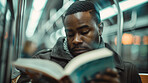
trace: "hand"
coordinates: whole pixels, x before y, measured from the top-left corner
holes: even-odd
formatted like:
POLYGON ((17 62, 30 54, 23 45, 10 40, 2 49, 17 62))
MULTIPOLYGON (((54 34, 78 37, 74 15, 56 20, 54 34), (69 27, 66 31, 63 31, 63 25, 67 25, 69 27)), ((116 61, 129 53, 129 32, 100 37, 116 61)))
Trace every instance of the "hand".
POLYGON ((95 78, 88 82, 89 83, 120 83, 119 79, 119 75, 116 69, 113 69, 107 68, 105 72, 101 74, 101 73, 96 74, 95 78))
POLYGON ((66 76, 64 77, 63 77, 59 83, 72 83, 72 82, 69 77, 70 76, 66 76))

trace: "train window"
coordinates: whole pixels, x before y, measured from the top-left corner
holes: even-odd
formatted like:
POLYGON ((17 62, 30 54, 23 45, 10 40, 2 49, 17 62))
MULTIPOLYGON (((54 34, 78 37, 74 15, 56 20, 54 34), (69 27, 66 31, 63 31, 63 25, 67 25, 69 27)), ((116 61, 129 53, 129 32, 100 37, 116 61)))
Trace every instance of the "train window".
MULTIPOLYGON (((147 26, 148 20, 147 22, 148 16, 148 12, 144 11, 148 8, 148 4, 143 4, 143 5, 135 7, 136 8, 123 12, 124 19, 123 30, 122 41, 121 39, 122 47, 122 51, 121 55, 125 62, 126 61, 130 62, 134 64, 135 64, 137 68, 138 68, 140 73, 147 73, 148 71, 148 44, 147 46, 148 40, 147 38, 148 34, 148 24, 147 26)), ((117 21, 115 21, 116 17, 113 17, 114 21, 111 21, 106 23, 106 20, 104 23, 106 27, 105 28, 104 32, 106 31, 105 35, 104 33, 105 41, 108 42, 113 48, 113 49, 117 51, 117 35, 116 31, 118 26, 115 23, 117 23, 117 21), (111 22, 115 22, 114 24, 110 23, 111 22), (108 24, 109 23, 111 24, 108 24), (106 29, 107 28, 109 29, 106 29)))

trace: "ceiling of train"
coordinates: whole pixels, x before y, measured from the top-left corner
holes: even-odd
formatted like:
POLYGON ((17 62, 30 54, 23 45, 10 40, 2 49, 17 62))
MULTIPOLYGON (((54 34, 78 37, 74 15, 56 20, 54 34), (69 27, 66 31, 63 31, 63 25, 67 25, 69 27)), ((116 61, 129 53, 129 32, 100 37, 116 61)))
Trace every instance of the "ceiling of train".
MULTIPOLYGON (((25 0, 26 2, 26 8, 24 14, 24 27, 27 33, 27 28, 33 26, 28 26, 30 25, 34 25, 33 27, 35 27, 34 29, 34 33, 31 35, 38 34, 41 30, 43 34, 44 33, 51 35, 50 34, 53 32, 63 28, 62 19, 63 18, 59 15, 58 15, 54 17, 58 17, 55 19, 53 18, 56 12, 57 14, 59 10, 64 11, 66 10, 63 10, 62 9, 65 4, 65 9, 68 7, 66 4, 69 0, 40 0, 43 2, 41 2, 38 0, 25 0), (30 22, 31 19, 36 20, 35 22, 30 22), (39 8, 41 9, 36 9, 36 7, 39 8), (39 7, 43 6, 42 7, 42 8, 39 7), (34 9, 35 11, 35 12, 33 11, 34 9), (36 3, 35 5, 33 4, 36 3), (35 17, 36 16, 38 17, 35 17)), ((135 6, 135 7, 131 9, 127 9, 127 10, 123 12, 124 20, 124 27, 127 29, 132 29, 136 27, 141 27, 148 26, 148 23, 144 20, 147 20, 148 18, 148 12, 145 10, 148 10, 148 4, 147 2, 143 4, 145 5, 135 6)), ((114 32, 116 30, 117 24, 117 15, 115 15, 109 18, 104 19, 103 21, 105 25, 105 28, 107 28, 109 33, 110 29, 114 32)), ((92 1, 99 4, 98 7, 101 11, 102 10, 111 6, 114 4, 113 0, 86 0, 88 1, 92 1)), ((16 15, 17 10, 17 6, 18 0, 13 0, 14 10, 16 15)), ((135 0, 119 0, 119 2, 133 1, 135 0)), ((145 0, 138 0, 134 2, 141 1, 147 1, 145 0)), ((72 1, 78 1, 76 0, 70 0, 72 1)), ((107 14, 103 16, 107 16, 109 14, 107 14)), ((28 37, 31 37, 29 34, 28 37)), ((7 0, 3 0, 1 1, 5 1, 7 0)), ((31 31, 30 28, 29 31, 31 31)), ((106 12, 109 13, 111 12, 106 12)), ((131 4, 133 3, 129 3, 131 4)), ((129 4, 128 5, 125 6, 128 6, 129 4)))
MULTIPOLYGON (((51 10, 55 9, 57 12, 63 5, 64 1, 62 0, 47 0, 47 3, 41 16, 36 32, 37 31, 41 29, 42 29, 42 25, 43 25, 48 21, 49 21, 52 15, 50 15, 51 10)), ((124 15, 124 22, 127 22, 131 20, 132 18, 132 13, 134 14, 135 11, 137 13, 135 14, 139 17, 137 18, 143 17, 147 15, 148 15, 148 12, 145 12, 145 10, 148 10, 148 4, 144 5, 142 5, 137 7, 131 8, 133 9, 128 10, 123 13, 124 15)), ((98 8, 101 10, 110 6, 114 4, 113 0, 86 0, 88 1, 92 1, 99 4, 98 8)), ((61 17, 56 21, 54 22, 56 23, 54 23, 52 28, 48 28, 51 29, 47 32, 50 34, 52 32, 49 32, 54 30, 55 31, 63 27, 62 21, 61 17)), ((107 26, 111 26, 117 24, 117 15, 116 15, 112 17, 105 20, 104 19, 104 24, 107 26)), ((30 13, 32 2, 32 0, 27 0, 27 4, 26 8, 27 14, 30 13)), ((26 26, 29 19, 29 15, 27 15, 26 24, 26 26)), ((119 0, 119 2, 125 1, 123 0, 119 0)), ((67 1, 69 0, 64 0, 67 1)))
MULTIPOLYGON (((124 22, 130 22, 132 20, 132 16, 134 19, 135 14, 138 18, 144 19, 148 18, 148 12, 144 11, 147 10, 148 10, 148 5, 147 3, 144 5, 138 6, 126 11, 123 13, 124 17, 124 22)), ((50 13, 49 13, 53 8, 57 10, 58 11, 63 5, 64 1, 62 0, 48 0, 48 1, 45 8, 40 20, 39 25, 39 26, 46 23, 49 19, 50 21, 50 13)), ((98 7, 101 10, 106 8, 114 4, 113 0, 86 0, 88 1, 92 1, 99 4, 98 7)), ((117 23, 117 15, 114 16, 105 20, 104 19, 104 23, 106 27, 114 25, 118 24, 117 23)), ((47 32, 50 34, 52 30, 53 31, 54 30, 55 31, 63 27, 62 20, 60 17, 55 23, 54 23, 52 28, 48 28, 51 29, 47 32)), ((119 2, 128 1, 126 0, 119 0, 119 2)), ((140 25, 140 27, 146 26, 144 25, 148 23, 146 23, 144 24, 142 25, 144 26, 140 25)), ((39 30, 43 27, 38 27, 37 31, 38 30, 39 30)), ((64 0, 67 1, 69 0, 64 0)), ((31 0, 27 0, 29 1, 31 0)), ((133 27, 132 25, 131 27, 133 27)))

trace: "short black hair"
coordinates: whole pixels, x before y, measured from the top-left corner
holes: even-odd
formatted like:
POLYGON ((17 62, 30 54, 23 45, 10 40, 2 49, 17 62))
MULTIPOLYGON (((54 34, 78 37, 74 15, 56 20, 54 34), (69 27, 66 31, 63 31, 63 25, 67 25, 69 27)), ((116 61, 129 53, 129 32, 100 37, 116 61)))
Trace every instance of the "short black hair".
POLYGON ((91 14, 93 18, 96 22, 98 25, 101 21, 100 14, 98 8, 96 8, 96 6, 93 2, 87 1, 77 1, 75 2, 68 8, 66 12, 63 20, 64 20, 67 15, 69 15, 79 12, 85 12, 91 10, 93 10, 89 13, 91 14))

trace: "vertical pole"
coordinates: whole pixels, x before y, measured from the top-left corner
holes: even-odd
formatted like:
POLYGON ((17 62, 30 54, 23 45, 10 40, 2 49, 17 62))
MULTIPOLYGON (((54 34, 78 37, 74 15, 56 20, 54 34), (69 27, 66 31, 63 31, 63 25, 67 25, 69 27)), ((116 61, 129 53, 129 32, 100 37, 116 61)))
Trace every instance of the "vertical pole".
POLYGON ((18 6, 16 20, 16 29, 15 34, 16 32, 15 37, 15 42, 14 49, 15 47, 14 54, 15 58, 13 59, 15 60, 19 57, 20 57, 21 52, 21 48, 22 44, 21 46, 22 42, 22 32, 23 28, 22 30, 23 26, 23 17, 24 11, 25 7, 24 9, 25 5, 25 0, 18 0, 18 6))
POLYGON ((123 26, 123 13, 120 8, 118 0, 113 0, 118 11, 118 17, 117 22, 119 27, 117 33, 117 52, 121 57, 122 45, 122 40, 123 26))
POLYGON ((4 71, 5 65, 4 61, 5 55, 4 53, 5 49, 4 50, 5 46, 4 45, 5 41, 4 36, 5 36, 6 28, 6 15, 8 7, 8 4, 6 4, 6 6, 4 16, 3 25, 3 29, 1 39, 0 52, 0 83, 3 83, 4 75, 4 71))
POLYGON ((5 58, 5 63, 4 61, 5 66, 4 71, 5 69, 4 76, 3 83, 10 83, 11 81, 11 67, 12 69, 10 62, 11 64, 12 56, 12 45, 13 47, 12 43, 13 45, 12 39, 13 41, 13 36, 12 32, 13 30, 14 16, 13 4, 12 0, 8 0, 7 2, 8 6, 8 10, 9 9, 11 13, 11 17, 9 22, 10 22, 8 29, 8 33, 7 44, 7 48, 5 58))

